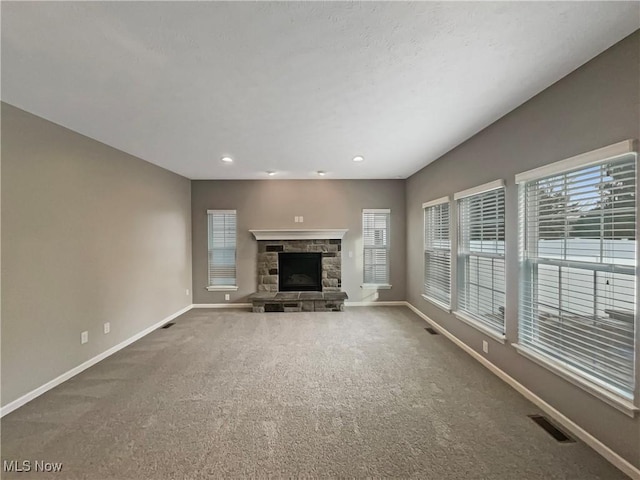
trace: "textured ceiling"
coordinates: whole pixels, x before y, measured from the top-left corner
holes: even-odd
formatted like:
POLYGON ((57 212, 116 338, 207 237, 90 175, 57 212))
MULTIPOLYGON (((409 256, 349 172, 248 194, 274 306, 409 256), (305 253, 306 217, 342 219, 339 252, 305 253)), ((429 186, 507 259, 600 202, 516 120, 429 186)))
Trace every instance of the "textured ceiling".
POLYGON ((192 179, 266 178, 265 170, 277 171, 275 178, 314 178, 313 171, 326 170, 329 178, 404 178, 432 161, 640 27, 640 2, 418 2, 414 3, 258 2, 76 2, 14 3, 2 1, 2 100, 192 179), (231 166, 218 161, 225 154, 236 160, 231 166), (366 157, 362 164, 350 161, 355 154, 366 157))

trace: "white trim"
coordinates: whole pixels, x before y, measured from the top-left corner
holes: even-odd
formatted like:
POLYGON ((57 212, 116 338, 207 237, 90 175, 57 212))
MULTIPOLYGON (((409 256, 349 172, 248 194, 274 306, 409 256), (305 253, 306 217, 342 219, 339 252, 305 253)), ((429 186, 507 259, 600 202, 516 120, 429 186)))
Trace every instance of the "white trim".
POLYGON ((206 290, 211 291, 236 291, 238 290, 238 286, 228 286, 220 285, 218 286, 210 286, 206 287, 206 290))
POLYGON ((578 168, 600 163, 609 159, 637 151, 635 140, 629 139, 601 148, 581 154, 527 171, 515 175, 515 182, 518 184, 566 172, 578 168))
POLYGON ((449 196, 445 196, 440 198, 423 203, 422 206, 423 209, 426 208, 446 203, 448 203, 450 200, 449 196))
POLYGON ((221 215, 226 214, 235 214, 238 212, 235 210, 207 210, 207 214, 217 214, 221 215))
POLYGON ((362 284, 361 287, 363 289, 383 290, 387 290, 392 288, 392 285, 388 284, 362 284))
POLYGON ((301 240, 324 239, 342 239, 348 230, 349 229, 275 229, 271 230, 249 230, 257 240, 301 240))
POLYGON ((454 194, 454 200, 457 200, 471 196, 505 187, 505 182, 502 178, 485 184, 470 188, 454 194))
POLYGON ((517 381, 445 329, 432 320, 411 304, 407 302, 406 304, 411 310, 428 323, 435 329, 467 353, 552 418, 616 467, 635 480, 640 480, 640 470, 599 440, 517 381))
POLYGON ((520 344, 512 344, 518 353, 530 360, 555 374, 620 411, 631 418, 635 417, 636 412, 640 411, 631 401, 622 398, 609 391, 604 388, 592 383, 561 365, 556 363, 542 355, 520 344))
POLYGON ((193 305, 188 305, 177 312, 172 314, 153 325, 143 330, 129 338, 66 372, 0 408, 0 418, 8 414, 43 394, 66 381, 138 340, 159 328, 168 322, 192 309, 193 305))
POLYGON ((471 316, 461 311, 454 311, 453 313, 455 317, 463 322, 495 340, 501 344, 505 344, 506 338, 505 334, 501 334, 497 332, 492 330, 481 322, 477 320, 471 316))
POLYGON ((354 302, 345 301, 345 307, 357 307, 380 306, 405 306, 407 305, 406 301, 373 301, 369 302, 365 301, 361 302, 353 301, 354 302))
POLYGON ((365 208, 361 211, 364 213, 379 213, 390 214, 392 210, 388 209, 369 209, 365 208))
POLYGON ((191 306, 195 309, 236 309, 249 308, 253 307, 251 303, 214 303, 210 304, 194 304, 191 306))
POLYGON ((421 294, 422 298, 448 313, 451 313, 451 307, 437 300, 430 297, 425 294, 421 294))

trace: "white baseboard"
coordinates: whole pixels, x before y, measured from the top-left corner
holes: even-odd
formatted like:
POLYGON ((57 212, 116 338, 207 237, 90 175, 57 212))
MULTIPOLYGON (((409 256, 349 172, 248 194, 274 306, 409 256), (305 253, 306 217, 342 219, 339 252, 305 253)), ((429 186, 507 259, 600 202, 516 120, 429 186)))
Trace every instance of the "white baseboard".
POLYGON ((345 307, 352 307, 385 306, 406 306, 408 302, 404 301, 387 301, 355 302, 345 301, 345 307))
POLYGON ((634 480, 640 480, 640 470, 581 427, 527 388, 456 337, 408 302, 405 302, 406 306, 428 323, 435 329, 459 347, 526 398, 574 435, 627 475, 634 480))
POLYGON ((253 304, 249 303, 218 303, 214 304, 194 304, 191 306, 195 309, 227 309, 225 308, 234 309, 251 308, 253 304))
POLYGON ((193 305, 189 305, 178 311, 172 314, 153 325, 81 364, 55 378, 52 380, 0 408, 0 417, 4 416, 20 407, 71 378, 143 337, 170 321, 192 309, 193 305))

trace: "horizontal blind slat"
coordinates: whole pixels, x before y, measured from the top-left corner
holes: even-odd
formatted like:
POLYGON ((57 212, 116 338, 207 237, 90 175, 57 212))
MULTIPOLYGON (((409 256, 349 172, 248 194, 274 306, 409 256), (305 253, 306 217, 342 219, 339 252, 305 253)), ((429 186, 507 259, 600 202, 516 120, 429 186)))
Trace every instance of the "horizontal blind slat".
POLYGON ((593 165, 523 183, 520 200, 521 262, 520 343, 566 364, 588 379, 595 379, 612 391, 627 398, 631 398, 635 387, 635 379, 636 277, 636 153, 593 165))
POLYGON ((237 231, 236 212, 232 210, 208 210, 208 246, 209 250, 208 265, 208 280, 210 286, 236 286, 236 249, 237 231))
POLYGON ((448 306, 451 302, 451 264, 450 215, 450 208, 448 202, 424 208, 424 295, 448 306))

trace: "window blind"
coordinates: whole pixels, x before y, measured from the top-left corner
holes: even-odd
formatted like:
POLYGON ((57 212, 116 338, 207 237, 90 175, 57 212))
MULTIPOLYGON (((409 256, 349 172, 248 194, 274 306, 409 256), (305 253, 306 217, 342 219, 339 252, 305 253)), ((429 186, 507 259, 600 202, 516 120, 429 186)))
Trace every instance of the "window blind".
POLYGON ((236 286, 236 210, 208 210, 208 272, 209 286, 236 286))
POLYGON ((364 274, 363 283, 368 284, 387 285, 389 282, 389 243, 390 213, 390 209, 363 209, 363 248, 364 259, 363 264, 364 274))
POLYGON ((429 300, 439 304, 444 307, 450 308, 451 300, 451 252, 450 229, 450 211, 448 198, 439 200, 437 204, 424 204, 424 294, 429 300))
POLYGON ((458 246, 458 310, 500 335, 504 335, 505 277, 505 190, 503 184, 500 180, 492 189, 469 195, 456 195, 458 202, 459 241, 458 246))
POLYGON ((631 153, 566 171, 524 181, 520 185, 521 250, 521 295, 519 319, 519 341, 522 346, 531 349, 583 378, 625 398, 633 398, 634 383, 636 308, 636 153, 631 153))

